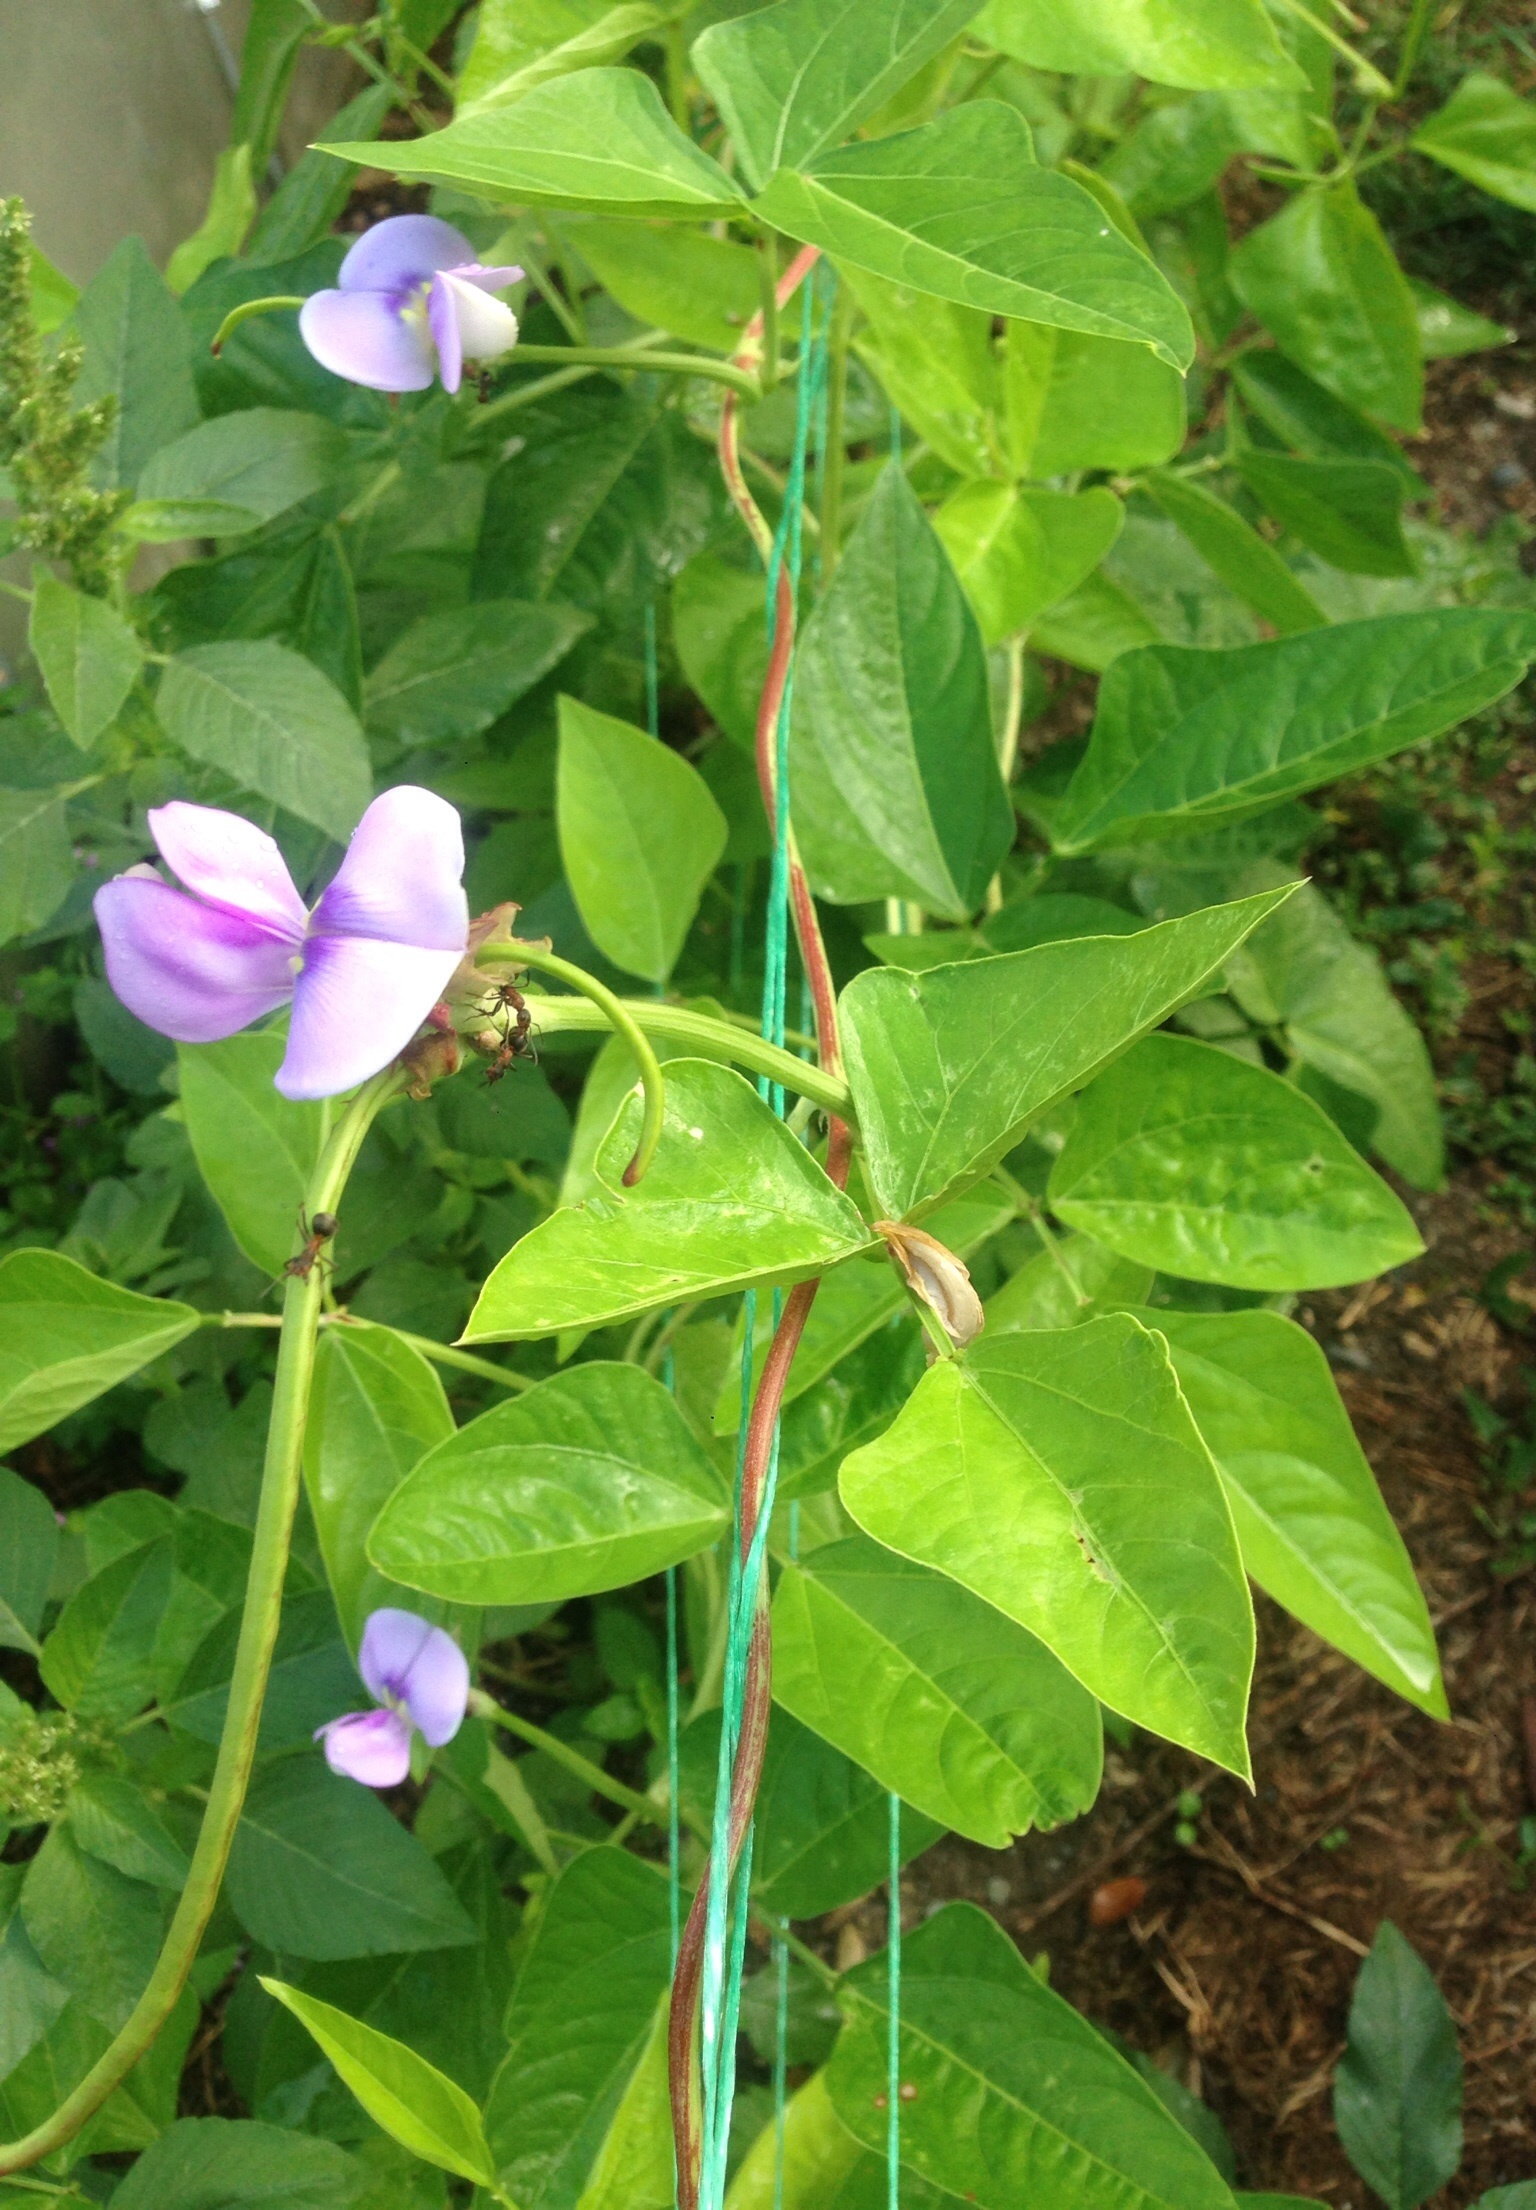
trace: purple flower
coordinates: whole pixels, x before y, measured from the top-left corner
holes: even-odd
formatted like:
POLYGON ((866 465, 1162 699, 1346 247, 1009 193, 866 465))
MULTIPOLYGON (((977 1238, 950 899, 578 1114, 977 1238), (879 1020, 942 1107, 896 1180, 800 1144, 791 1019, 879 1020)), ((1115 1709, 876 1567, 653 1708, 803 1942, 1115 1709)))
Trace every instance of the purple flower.
POLYGON ((359 1672, 381 1709, 345 1714, 316 1730, 332 1771, 376 1788, 398 1785, 409 1772, 412 1731, 418 1731, 433 1748, 452 1740, 464 1718, 469 1692, 469 1668, 463 1653, 447 1633, 413 1613, 395 1607, 372 1611, 365 1626, 358 1657, 359 1672))
POLYGON ((464 358, 488 363, 504 356, 517 342, 516 315, 494 294, 523 276, 519 267, 481 267, 468 240, 448 223, 424 214, 388 218, 364 233, 348 252, 339 270, 338 287, 311 294, 300 311, 299 328, 307 348, 325 368, 366 387, 396 392, 426 389, 437 371, 448 393, 459 390, 464 358))
POLYGON ((149 812, 155 845, 185 889, 173 887, 145 863, 101 886, 94 899, 110 985, 121 1001, 147 1026, 180 1042, 207 1042, 227 1037, 292 1000, 287 1052, 274 1081, 283 1095, 301 1101, 337 1095, 373 1075, 403 1050, 439 998, 465 951, 468 925, 462 834, 456 810, 432 792, 404 784, 381 795, 365 811, 332 882, 309 913, 273 839, 236 814, 178 801, 149 812))

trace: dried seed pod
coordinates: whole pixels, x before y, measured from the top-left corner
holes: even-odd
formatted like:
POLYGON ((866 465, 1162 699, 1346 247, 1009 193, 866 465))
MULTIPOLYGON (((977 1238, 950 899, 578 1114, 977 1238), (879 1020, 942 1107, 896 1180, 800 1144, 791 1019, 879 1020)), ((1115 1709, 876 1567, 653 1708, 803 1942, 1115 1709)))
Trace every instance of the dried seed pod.
POLYGON ((1105 1928, 1125 1920, 1140 1908, 1147 1894, 1147 1883, 1137 1876, 1124 1876, 1101 1884, 1093 1890, 1088 1902, 1088 1918, 1093 1928, 1105 1928))
POLYGON ((910 1290, 935 1314, 954 1349, 963 1349, 979 1335, 985 1324, 984 1310, 964 1263, 936 1238, 917 1228, 888 1221, 875 1221, 873 1231, 882 1237, 903 1274, 910 1290))

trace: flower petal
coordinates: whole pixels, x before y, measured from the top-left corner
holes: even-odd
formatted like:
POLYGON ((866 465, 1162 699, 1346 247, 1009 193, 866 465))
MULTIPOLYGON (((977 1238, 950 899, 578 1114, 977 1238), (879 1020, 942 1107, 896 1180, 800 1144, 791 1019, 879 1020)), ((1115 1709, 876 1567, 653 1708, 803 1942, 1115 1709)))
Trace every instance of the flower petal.
POLYGON ((316 1738, 324 1741, 326 1761, 333 1772, 377 1789, 398 1785, 408 1776, 410 1765, 410 1726, 406 1719, 392 1710, 378 1710, 344 1715, 316 1730, 316 1738))
POLYGON ((387 1606, 369 1614, 359 1652, 359 1669, 371 1693, 383 1700, 386 1696, 405 1704, 411 1719, 429 1744, 437 1747, 451 1739, 464 1719, 469 1687, 469 1668, 463 1652, 448 1633, 412 1612, 387 1606))
POLYGON ((429 304, 429 320, 440 358, 445 389, 456 390, 463 356, 486 362, 500 359, 516 345, 519 323, 509 307, 460 271, 440 271, 433 280, 429 304))
POLYGON ((319 934, 362 936, 436 950, 464 952, 469 913, 461 881, 464 864, 462 830, 457 810, 435 794, 418 786, 400 785, 373 800, 358 824, 337 874, 314 908, 313 929, 319 934))
POLYGON ((438 359, 441 382, 446 393, 456 394, 461 385, 464 348, 460 332, 453 291, 446 276, 441 271, 433 278, 428 296, 428 324, 438 359))
POLYGON ((439 218, 421 213, 386 218, 362 234, 344 257, 337 280, 343 292, 379 292, 399 296, 427 281, 438 270, 475 262, 473 246, 456 228, 439 218))
POLYGON ((148 812, 148 823, 158 849, 180 882, 208 905, 258 922, 273 935, 290 937, 296 949, 307 927, 307 911, 275 841, 243 817, 221 809, 174 801, 148 812))
POLYGON ((285 1002, 293 991, 293 940, 276 936, 251 919, 211 907, 156 878, 133 873, 108 882, 95 894, 94 909, 101 932, 108 980, 120 1001, 151 1029, 181 1042, 208 1042, 230 1036, 285 1002))
POLYGON ((309 938, 296 984, 287 1052, 274 1080, 279 1093, 299 1102, 338 1095, 378 1072, 404 1049, 441 995, 462 956, 460 950, 438 951, 361 937, 323 936, 309 938))
POLYGON ((491 293, 498 293, 524 278, 526 271, 520 266, 485 266, 475 263, 454 267, 449 273, 491 293))
POLYGON ((434 356, 424 319, 406 319, 387 295, 380 291, 354 292, 331 289, 315 292, 305 302, 299 317, 300 335, 311 354, 327 369, 355 383, 378 390, 401 392, 426 389, 433 382, 434 356))

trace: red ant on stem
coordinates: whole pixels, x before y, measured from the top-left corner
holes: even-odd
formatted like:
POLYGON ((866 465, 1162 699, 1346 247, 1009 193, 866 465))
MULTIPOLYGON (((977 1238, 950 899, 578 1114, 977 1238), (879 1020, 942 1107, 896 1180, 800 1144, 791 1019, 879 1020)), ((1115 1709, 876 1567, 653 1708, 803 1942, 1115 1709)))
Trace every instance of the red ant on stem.
POLYGON ((301 1207, 299 1219, 300 1229, 306 1239, 302 1250, 285 1263, 283 1273, 285 1277, 306 1280, 320 1257, 322 1246, 337 1234, 339 1223, 335 1214, 318 1210, 307 1224, 301 1207))
POLYGON ((514 1060, 520 1057, 536 1058, 531 1040, 532 1014, 522 994, 511 983, 501 983, 493 990, 491 1010, 500 1010, 504 1017, 499 1044, 494 1053, 486 1077, 488 1085, 498 1082, 505 1076, 514 1060))

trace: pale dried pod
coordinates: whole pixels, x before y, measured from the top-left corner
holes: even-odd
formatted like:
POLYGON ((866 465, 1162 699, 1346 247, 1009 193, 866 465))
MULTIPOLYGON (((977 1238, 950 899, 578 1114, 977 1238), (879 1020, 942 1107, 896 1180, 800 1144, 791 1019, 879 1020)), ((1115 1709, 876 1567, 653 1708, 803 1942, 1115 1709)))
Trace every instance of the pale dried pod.
POLYGON ((910 1290, 935 1314, 954 1349, 963 1349, 981 1333, 985 1323, 984 1309, 963 1261, 933 1236, 918 1228, 888 1221, 876 1221, 872 1231, 881 1237, 901 1270, 910 1290))

